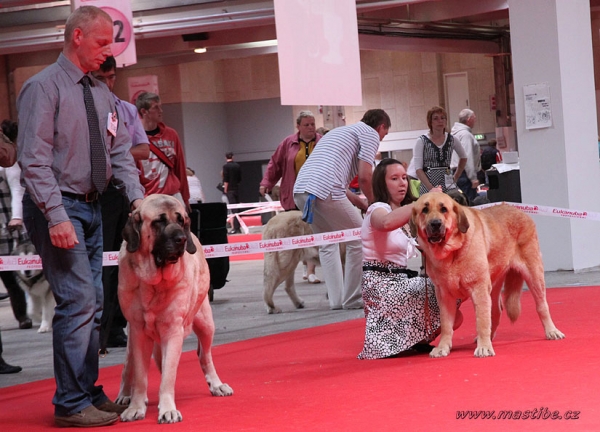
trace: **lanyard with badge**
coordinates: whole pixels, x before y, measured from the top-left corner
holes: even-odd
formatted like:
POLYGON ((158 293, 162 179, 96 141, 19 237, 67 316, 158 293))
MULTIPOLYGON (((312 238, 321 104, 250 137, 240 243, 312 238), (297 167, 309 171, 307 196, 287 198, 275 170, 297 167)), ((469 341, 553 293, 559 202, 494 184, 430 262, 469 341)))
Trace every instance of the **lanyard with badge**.
POLYGON ((305 152, 305 160, 308 159, 308 158, 310 154, 309 150, 309 146, 312 141, 312 140, 308 143, 306 142, 302 139, 299 140, 303 143, 305 152))

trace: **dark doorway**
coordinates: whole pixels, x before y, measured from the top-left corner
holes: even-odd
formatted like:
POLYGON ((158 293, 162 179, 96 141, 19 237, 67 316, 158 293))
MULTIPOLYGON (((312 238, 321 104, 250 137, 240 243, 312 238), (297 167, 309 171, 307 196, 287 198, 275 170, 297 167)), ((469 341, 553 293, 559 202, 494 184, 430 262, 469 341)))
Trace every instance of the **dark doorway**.
POLYGON ((237 162, 240 164, 242 172, 242 180, 239 192, 241 202, 246 203, 253 203, 259 201, 259 188, 263 175, 263 167, 267 165, 269 161, 267 160, 261 160, 259 161, 255 161, 237 162))

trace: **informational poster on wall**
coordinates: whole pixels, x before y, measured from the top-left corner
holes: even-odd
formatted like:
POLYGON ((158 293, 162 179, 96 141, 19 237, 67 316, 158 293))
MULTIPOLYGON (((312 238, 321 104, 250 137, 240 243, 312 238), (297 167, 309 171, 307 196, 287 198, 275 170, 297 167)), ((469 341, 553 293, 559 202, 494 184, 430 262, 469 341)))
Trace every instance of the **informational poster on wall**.
POLYGON ((114 41, 111 47, 112 53, 116 60, 118 67, 122 67, 135 64, 137 60, 131 3, 131 0, 73 0, 73 7, 75 9, 81 6, 95 6, 104 10, 113 19, 113 33, 114 41))
POLYGON ((295 0, 274 0, 275 17, 278 45, 278 52, 281 99, 282 105, 309 105, 358 106, 362 105, 362 92, 356 9, 356 0, 321 0, 317 1, 295 0))
POLYGON ((552 116, 550 90, 548 83, 539 83, 541 84, 524 85, 524 104, 526 121, 525 124, 527 129, 537 129, 551 127, 552 125, 552 116))
POLYGON ((130 77, 127 79, 128 83, 128 87, 129 101, 134 105, 136 99, 141 93, 148 92, 159 94, 158 81, 158 76, 154 75, 144 75, 146 76, 130 77))

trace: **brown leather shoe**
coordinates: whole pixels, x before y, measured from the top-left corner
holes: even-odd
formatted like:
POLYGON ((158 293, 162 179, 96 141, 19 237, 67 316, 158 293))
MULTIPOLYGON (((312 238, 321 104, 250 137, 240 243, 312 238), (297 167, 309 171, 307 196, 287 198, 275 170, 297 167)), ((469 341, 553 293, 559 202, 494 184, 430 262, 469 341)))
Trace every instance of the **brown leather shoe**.
POLYGON ((94 427, 110 425, 118 421, 118 416, 116 413, 112 413, 101 411, 92 405, 91 405, 78 413, 68 416, 55 416, 55 424, 59 427, 94 427))
POLYGON ((120 414, 124 412, 127 408, 129 406, 125 405, 121 405, 113 402, 109 400, 106 401, 100 405, 96 406, 97 409, 101 411, 120 414))

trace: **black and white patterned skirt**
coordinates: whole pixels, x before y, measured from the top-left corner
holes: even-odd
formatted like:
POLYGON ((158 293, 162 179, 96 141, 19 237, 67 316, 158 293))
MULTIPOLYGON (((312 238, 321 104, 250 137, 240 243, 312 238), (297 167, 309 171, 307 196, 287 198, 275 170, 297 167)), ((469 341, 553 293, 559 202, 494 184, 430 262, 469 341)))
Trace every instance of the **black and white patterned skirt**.
POLYGON ((410 348, 420 342, 429 342, 436 338, 436 333, 440 327, 440 314, 433 283, 427 278, 417 276, 410 278, 405 274, 387 271, 391 269, 402 269, 397 264, 374 261, 365 261, 362 266, 374 269, 363 270, 362 283, 362 295, 366 318, 365 340, 362 352, 358 355, 358 359, 374 359, 383 358, 395 355, 410 348))

